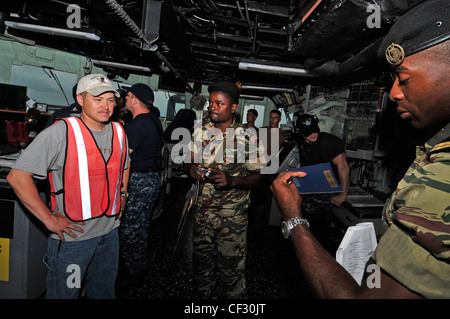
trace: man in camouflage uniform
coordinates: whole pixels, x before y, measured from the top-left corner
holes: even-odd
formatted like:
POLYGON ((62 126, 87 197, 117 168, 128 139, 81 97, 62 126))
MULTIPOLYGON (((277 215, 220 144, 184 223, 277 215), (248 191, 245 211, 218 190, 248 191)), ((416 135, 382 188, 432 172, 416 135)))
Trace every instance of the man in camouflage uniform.
MULTIPOLYGON (((374 254, 369 261, 372 270, 370 276, 378 268, 378 284, 374 286, 364 279, 361 288, 353 279, 334 259, 327 255, 314 238, 305 223, 292 229, 291 233, 300 264, 307 279, 319 296, 329 298, 450 298, 450 164, 450 88, 448 76, 450 69, 450 2, 446 0, 429 0, 416 6, 398 19, 380 46, 380 53, 392 65, 395 79, 389 98, 397 103, 397 109, 402 119, 409 120, 414 127, 421 129, 434 127, 440 130, 424 146, 417 149, 417 157, 386 204, 383 214, 386 228, 374 254)), ((303 176, 301 172, 281 174, 271 187, 286 220, 303 215, 300 209, 301 198, 290 180, 292 176, 303 176)))
POLYGON ((262 179, 259 169, 264 166, 258 159, 258 144, 256 135, 253 130, 244 130, 243 126, 235 121, 234 114, 238 105, 239 89, 235 84, 230 82, 220 81, 209 86, 209 120, 203 122, 201 130, 195 128, 191 145, 191 163, 185 164, 185 169, 193 178, 202 181, 198 201, 198 209, 195 217, 193 237, 193 261, 194 279, 199 298, 210 298, 214 287, 215 267, 217 265, 222 283, 222 295, 227 298, 246 298, 245 273, 245 265, 247 245, 247 209, 249 205, 249 198, 250 188, 258 183, 262 179), (199 171, 199 167, 207 168, 214 175, 205 178, 205 172, 199 171))

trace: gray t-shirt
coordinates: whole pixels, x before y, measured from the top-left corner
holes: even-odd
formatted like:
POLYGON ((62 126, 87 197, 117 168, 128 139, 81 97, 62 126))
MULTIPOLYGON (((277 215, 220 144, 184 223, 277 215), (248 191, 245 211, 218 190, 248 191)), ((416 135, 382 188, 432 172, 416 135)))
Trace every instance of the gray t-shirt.
MULTIPOLYGON (((33 173, 35 178, 42 179, 47 178, 48 171, 52 171, 53 181, 55 190, 59 190, 63 188, 63 166, 65 161, 67 128, 64 121, 59 121, 38 134, 31 144, 26 148, 14 164, 13 168, 28 172, 33 173)), ((76 225, 84 229, 84 233, 73 231, 78 237, 74 238, 64 233, 65 240, 70 241, 79 241, 93 238, 107 234, 120 225, 120 220, 115 217, 102 216, 85 221, 86 225, 76 225)), ((105 126, 105 130, 99 132, 95 131, 91 131, 97 144, 106 161, 111 153, 112 125, 110 124, 105 126)), ((63 207, 63 194, 55 195, 56 203, 56 208, 53 213, 58 209, 63 207)), ((129 162, 128 150, 125 166, 127 169, 129 162)), ((52 238, 59 239, 56 234, 51 234, 52 238)), ((60 209, 61 213, 64 210, 60 209)))

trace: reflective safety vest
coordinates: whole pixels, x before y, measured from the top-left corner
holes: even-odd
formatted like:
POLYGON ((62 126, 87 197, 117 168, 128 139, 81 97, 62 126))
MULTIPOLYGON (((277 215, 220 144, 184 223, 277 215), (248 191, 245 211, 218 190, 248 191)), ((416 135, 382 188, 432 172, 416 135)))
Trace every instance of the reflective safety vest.
MULTIPOLYGON (((63 177, 63 189, 55 192, 51 171, 49 175, 52 195, 63 194, 64 212, 71 221, 82 221, 104 215, 111 216, 117 214, 120 210, 120 192, 127 149, 124 129, 118 122, 111 122, 113 134, 110 157, 106 162, 92 134, 83 122, 77 117, 63 118, 67 125, 67 143, 63 177)), ((52 212, 56 205, 56 198, 51 196, 52 212)))

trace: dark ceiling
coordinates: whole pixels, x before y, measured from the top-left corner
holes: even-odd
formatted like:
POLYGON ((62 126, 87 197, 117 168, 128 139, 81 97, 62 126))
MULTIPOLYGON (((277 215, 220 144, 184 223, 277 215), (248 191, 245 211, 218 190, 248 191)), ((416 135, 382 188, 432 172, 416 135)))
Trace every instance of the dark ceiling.
MULTIPOLYGON (((0 30, 3 34, 33 41, 37 44, 83 55, 92 59, 106 60, 149 67, 155 73, 174 78, 187 85, 188 90, 198 90, 199 84, 224 79, 239 81, 244 85, 290 87, 313 83, 352 81, 376 73, 379 67, 374 59, 378 41, 388 30, 397 17, 424 0, 191 0, 137 0, 83 0, 57 1, 32 0, 26 1, 9 1, 0 5, 1 19, 0 30), (85 40, 20 30, 5 26, 4 21, 17 21, 68 29, 67 21, 77 22, 67 9, 69 4, 77 4, 80 8, 81 30, 94 30, 100 35, 101 41, 85 40), (275 67, 275 73, 259 72, 240 69, 239 64, 251 62, 275 67), (380 9, 380 27, 368 28, 367 20, 374 11, 368 10, 369 4, 377 4, 380 9), (281 74, 280 67, 291 67, 295 72, 305 69, 315 77, 293 74, 281 74)), ((127 71, 123 69, 104 69, 112 75, 127 77, 127 71)))

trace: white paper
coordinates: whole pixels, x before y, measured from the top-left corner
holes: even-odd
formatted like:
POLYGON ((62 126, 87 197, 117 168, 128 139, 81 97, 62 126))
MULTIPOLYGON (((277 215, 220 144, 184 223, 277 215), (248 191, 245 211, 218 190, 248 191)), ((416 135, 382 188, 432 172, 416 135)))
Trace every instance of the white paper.
POLYGON ((352 276, 358 283, 360 286, 364 273, 366 264, 369 259, 375 250, 377 246, 376 236, 374 226, 372 222, 358 223, 357 225, 348 227, 343 239, 336 253, 336 259, 352 276))

